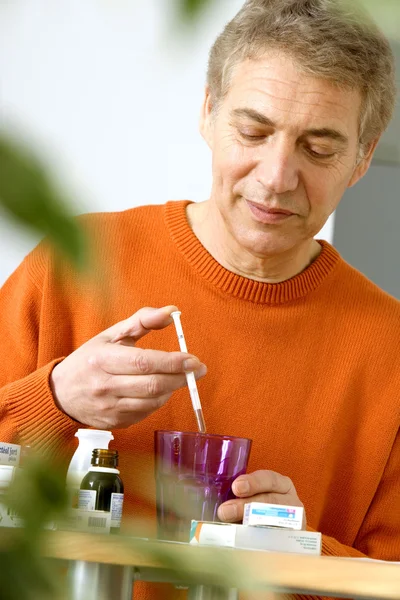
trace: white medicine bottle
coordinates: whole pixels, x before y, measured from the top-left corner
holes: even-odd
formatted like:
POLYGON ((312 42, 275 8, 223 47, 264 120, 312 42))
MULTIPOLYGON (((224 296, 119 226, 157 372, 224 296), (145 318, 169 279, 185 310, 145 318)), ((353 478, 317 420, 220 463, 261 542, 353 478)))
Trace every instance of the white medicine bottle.
POLYGON ((111 431, 91 429, 78 429, 75 435, 79 440, 79 444, 71 460, 67 473, 66 481, 68 490, 70 494, 72 507, 77 508, 80 485, 83 479, 91 467, 91 463, 92 453, 94 449, 108 449, 109 442, 114 439, 111 431))

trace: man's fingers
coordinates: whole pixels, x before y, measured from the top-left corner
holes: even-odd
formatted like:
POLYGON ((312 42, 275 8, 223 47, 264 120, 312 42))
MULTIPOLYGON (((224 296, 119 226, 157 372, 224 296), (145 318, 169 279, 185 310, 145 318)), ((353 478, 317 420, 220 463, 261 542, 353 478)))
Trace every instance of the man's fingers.
MULTIPOLYGON (((91 387, 92 395, 98 398, 110 397, 111 396, 118 398, 141 398, 156 399, 166 394, 170 394, 176 390, 187 385, 185 374, 152 374, 138 377, 126 375, 117 375, 106 378, 101 378, 99 382, 93 381, 91 387)), ((207 370, 201 367, 195 373, 196 379, 202 377, 207 370)), ((156 402, 153 409, 157 408, 156 402)))
MULTIPOLYGON (((255 502, 279 505, 299 506, 304 508, 304 506, 301 502, 296 494, 290 496, 274 493, 265 493, 256 495, 250 498, 238 498, 234 500, 230 500, 219 506, 217 515, 220 520, 224 522, 229 522, 233 523, 242 522, 244 513, 244 507, 247 502, 255 502)), ((306 517, 306 513, 304 510, 303 517, 302 529, 306 529, 307 524, 306 517)))
POLYGON ((111 375, 135 375, 164 374, 173 374, 184 373, 190 371, 197 371, 202 365, 199 359, 191 354, 179 352, 167 352, 147 349, 135 348, 118 344, 107 344, 105 348, 99 353, 95 353, 88 359, 90 364, 97 366, 105 372, 111 375))
POLYGON ((101 416, 102 429, 106 428, 112 430, 121 428, 125 428, 144 419, 157 409, 164 405, 170 399, 171 393, 169 393, 156 399, 142 398, 118 398, 113 410, 111 410, 105 405, 103 413, 101 410, 101 404, 97 403, 96 416, 101 416))
POLYGON ((157 398, 151 398, 143 397, 145 398, 136 397, 134 398, 130 397, 120 398, 118 401, 118 411, 119 415, 123 415, 125 413, 126 415, 139 414, 148 415, 164 405, 168 401, 171 396, 171 393, 167 393, 157 398))
POLYGON ((236 496, 245 498, 259 494, 267 493, 288 494, 295 489, 290 478, 273 471, 265 470, 260 470, 249 474, 239 476, 232 485, 232 491, 236 496))
POLYGON ((117 342, 127 338, 131 341, 136 341, 154 329, 161 329, 167 326, 172 322, 171 313, 176 310, 178 310, 176 306, 170 305, 158 309, 147 307, 139 310, 129 318, 114 325, 103 332, 98 336, 106 339, 110 342, 117 342))
MULTIPOLYGON (((224 522, 242 522, 243 518, 245 504, 249 502, 250 500, 245 498, 239 498, 235 500, 230 500, 222 504, 218 509, 218 518, 224 522)), ((263 494, 259 494, 252 497, 250 502, 256 502, 274 504, 287 504, 287 497, 279 494, 271 493, 265 493, 263 494)))
POLYGON ((276 504, 287 504, 295 506, 302 506, 294 486, 290 478, 273 471, 265 470, 260 470, 253 473, 239 476, 232 484, 232 491, 239 498, 223 503, 218 510, 218 516, 222 521, 231 522, 237 522, 242 521, 243 515, 244 505, 249 502, 258 502, 276 504))

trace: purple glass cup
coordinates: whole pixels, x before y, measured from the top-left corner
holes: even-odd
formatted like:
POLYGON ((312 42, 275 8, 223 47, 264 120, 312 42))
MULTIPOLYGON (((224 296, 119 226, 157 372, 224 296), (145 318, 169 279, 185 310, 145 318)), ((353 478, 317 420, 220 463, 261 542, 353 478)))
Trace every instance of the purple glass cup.
POLYGON ((217 507, 227 500, 235 497, 231 489, 232 482, 240 475, 246 472, 252 441, 248 439, 221 435, 204 434, 197 432, 155 431, 155 466, 158 538, 166 540, 189 541, 190 523, 191 519, 206 521, 217 521, 217 507))

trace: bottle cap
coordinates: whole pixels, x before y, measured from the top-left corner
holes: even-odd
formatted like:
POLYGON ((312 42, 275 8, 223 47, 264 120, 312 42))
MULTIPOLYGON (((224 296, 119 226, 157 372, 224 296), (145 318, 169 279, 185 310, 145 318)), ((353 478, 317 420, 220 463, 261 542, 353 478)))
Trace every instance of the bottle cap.
POLYGON ((101 430, 85 428, 81 428, 80 430, 79 428, 75 434, 75 437, 86 437, 93 438, 102 437, 108 440, 109 441, 114 439, 114 437, 111 431, 105 430, 101 430))
POLYGON ((117 468, 118 464, 118 450, 100 449, 93 449, 92 454, 91 465, 100 467, 117 468))

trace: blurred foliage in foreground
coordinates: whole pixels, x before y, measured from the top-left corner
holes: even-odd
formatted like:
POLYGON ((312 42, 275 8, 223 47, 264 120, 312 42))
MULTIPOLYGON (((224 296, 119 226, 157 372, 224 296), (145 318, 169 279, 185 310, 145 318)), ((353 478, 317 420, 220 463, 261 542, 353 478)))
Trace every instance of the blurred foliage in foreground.
MULTIPOLYGON (((24 527, 12 529, 0 528, 0 600, 65 600, 69 599, 67 569, 63 562, 46 559, 46 537, 54 533, 45 531, 49 528, 54 528, 54 524, 68 522, 68 496, 65 486, 64 470, 57 467, 45 457, 35 455, 27 459, 22 468, 16 470, 17 474, 7 493, 1 496, 1 500, 12 513, 24 521, 24 527)), ((134 550, 166 569, 174 581, 187 585, 201 584, 229 588, 235 572, 235 583, 245 588, 254 587, 256 582, 240 564, 234 553, 226 551, 217 556, 215 549, 187 552, 177 554, 172 544, 152 544, 153 522, 141 519, 127 523, 129 535, 94 535, 101 542, 117 538, 129 550, 134 550)), ((136 484, 135 497, 154 502, 148 493, 150 479, 154 479, 153 471, 141 464, 140 468, 144 477, 136 484)), ((191 514, 190 506, 186 506, 182 513, 173 508, 174 514, 187 520, 189 529, 191 514)), ((87 589, 87 598, 93 598, 87 589)), ((135 462, 136 455, 130 459, 135 462)))
MULTIPOLYGON (((54 567, 41 557, 41 546, 44 524, 64 514, 67 501, 64 482, 59 473, 40 460, 34 460, 24 470, 24 475, 15 481, 6 500, 11 509, 19 514, 25 521, 25 526, 7 542, 7 531, 0 528, 0 591, 2 600, 54 600, 60 595, 60 580, 54 567)), ((71 214, 63 193, 52 180, 45 167, 34 153, 0 131, 0 204, 6 215, 43 236, 47 236, 57 249, 71 260, 78 269, 86 264, 86 249, 84 236, 71 214)), ((400 0, 360 0, 360 4, 368 10, 390 38, 400 40, 400 0)), ((182 19, 189 23, 194 22, 203 10, 224 0, 174 0, 182 19)), ((189 564, 175 564, 166 546, 162 553, 157 557, 163 564, 181 574, 188 572, 189 564)), ((219 565, 221 577, 217 582, 221 585, 226 584, 226 576, 239 566, 232 564, 219 565)), ((207 561, 204 565, 204 584, 207 581, 207 561)), ((343 0, 351 9, 355 0, 343 0)))
POLYGON ((47 238, 58 251, 69 258, 79 270, 85 265, 86 253, 86 247, 83 233, 70 212, 62 193, 51 179, 45 167, 35 155, 20 143, 10 137, 3 134, 0 138, 0 204, 8 215, 22 225, 47 238))
POLYGON ((41 549, 44 527, 63 514, 67 506, 67 498, 64 476, 44 459, 39 457, 31 457, 24 468, 16 470, 16 475, 7 493, 0 498, 12 513, 24 521, 24 528, 8 529, 0 529, 0 557, 1 562, 0 575, 0 600, 54 600, 59 597, 61 581, 57 571, 50 563, 42 558, 41 549), (16 534, 9 540, 1 538, 8 533, 16 534))

